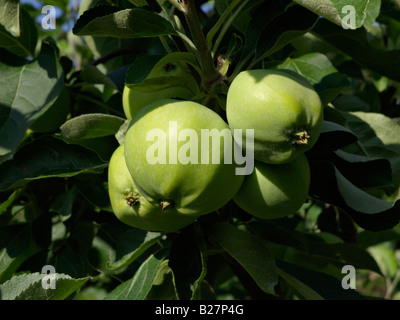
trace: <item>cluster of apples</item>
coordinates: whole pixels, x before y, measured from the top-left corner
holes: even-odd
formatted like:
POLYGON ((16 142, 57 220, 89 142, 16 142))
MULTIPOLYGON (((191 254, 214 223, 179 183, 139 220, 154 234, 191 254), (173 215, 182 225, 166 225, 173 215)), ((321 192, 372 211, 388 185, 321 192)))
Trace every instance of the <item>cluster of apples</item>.
MULTIPOLYGON (((307 81, 297 74, 282 70, 248 70, 241 73, 233 80, 228 91, 226 105, 226 120, 208 107, 189 100, 197 89, 195 80, 190 77, 184 86, 155 92, 143 92, 125 87, 123 95, 124 112, 131 122, 125 136, 124 144, 117 148, 111 158, 109 165, 109 192, 112 208, 118 219, 131 226, 145 230, 171 232, 176 231, 196 221, 199 217, 216 211, 232 200, 245 211, 254 216, 267 219, 285 216, 296 212, 307 199, 310 177, 310 169, 304 153, 312 147, 318 138, 322 124, 322 106, 318 95, 307 81), (241 152, 254 154, 254 170, 248 175, 237 174, 237 164, 232 161, 226 161, 227 150, 234 150, 239 144, 241 152), (245 130, 252 129, 253 143, 248 145, 245 134, 230 140, 233 130, 245 130), (203 133, 217 132, 218 143, 205 143, 203 133), (225 135, 220 132, 229 132, 229 136, 225 135)), ((179 68, 170 66, 166 69, 153 70, 149 77, 162 73, 177 74, 184 72, 179 68)))

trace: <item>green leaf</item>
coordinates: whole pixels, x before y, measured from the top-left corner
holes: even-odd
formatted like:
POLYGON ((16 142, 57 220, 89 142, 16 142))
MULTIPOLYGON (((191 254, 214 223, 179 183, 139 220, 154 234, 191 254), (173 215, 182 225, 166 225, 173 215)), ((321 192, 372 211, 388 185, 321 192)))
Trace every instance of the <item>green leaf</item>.
POLYGON ((84 114, 73 118, 67 121, 60 127, 61 133, 62 138, 68 141, 74 141, 112 135, 115 135, 124 123, 126 119, 116 116, 106 114, 98 113, 92 113, 88 114, 84 114))
POLYGON ((113 81, 96 67, 92 65, 88 65, 81 71, 80 75, 82 79, 83 80, 88 83, 95 84, 103 84, 111 88, 116 89, 118 89, 117 88, 113 81))
POLYGON ((124 282, 115 289, 109 294, 105 298, 105 300, 144 300, 150 291, 151 289, 158 270, 162 262, 165 258, 168 252, 168 249, 161 249, 156 252, 152 254, 144 261, 136 272, 133 278, 129 280, 124 282))
POLYGON ((384 158, 390 161, 392 169, 392 174, 393 182, 396 186, 400 186, 400 125, 390 118, 382 114, 366 112, 348 112, 350 113, 340 112, 347 120, 347 127, 358 136, 358 142, 347 146, 344 151, 373 158, 384 158))
POLYGON ((324 40, 345 54, 349 56, 358 64, 363 67, 371 70, 381 75, 400 82, 400 65, 398 62, 398 58, 400 55, 400 50, 383 50, 370 45, 367 32, 364 28, 362 28, 355 30, 346 30, 323 19, 320 19, 312 31, 315 34, 320 38, 324 40))
POLYGON ((44 136, 22 147, 15 155, 14 160, 8 160, 0 165, 0 192, 23 185, 33 180, 51 177, 71 177, 84 172, 101 173, 108 163, 103 162, 95 153, 80 146, 68 144, 59 139, 48 136, 44 136))
POLYGON ((105 36, 123 38, 133 38, 156 37, 166 35, 172 35, 176 33, 172 25, 165 19, 156 13, 138 8, 118 11, 118 8, 106 6, 96 6, 83 13, 76 23, 73 29, 73 34, 83 36, 87 35, 98 36, 105 36))
POLYGON ((240 230, 233 226, 227 223, 219 223, 210 227, 210 237, 240 264, 249 274, 263 291, 269 294, 275 294, 275 286, 278 282, 278 276, 274 258, 269 253, 266 245, 263 241, 263 239, 251 234, 248 232, 240 230))
POLYGON ((147 250, 158 242, 161 238, 162 234, 155 232, 149 232, 142 230, 136 229, 132 229, 123 233, 119 239, 117 243, 115 260, 111 262, 109 261, 107 265, 107 270, 118 270, 127 267, 147 250))
POLYGON ((77 279, 72 278, 68 275, 55 273, 50 275, 48 274, 32 273, 30 274, 26 274, 15 276, 0 286, 0 296, 2 300, 64 300, 80 288, 83 284, 89 280, 89 277, 77 279), (45 289, 46 285, 41 285, 52 280, 54 278, 56 289, 49 288, 45 289))
POLYGON ((145 300, 177 300, 178 298, 174 283, 175 283, 174 276, 172 270, 169 266, 169 260, 165 258, 160 265, 156 275, 154 279, 152 287, 145 300))
POLYGON ((375 261, 367 251, 357 245, 349 243, 328 243, 317 234, 311 234, 295 230, 287 227, 282 223, 271 221, 258 221, 256 222, 250 222, 247 226, 248 229, 259 235, 264 239, 269 241, 286 247, 290 247, 298 250, 302 252, 314 261, 317 261, 322 264, 329 264, 340 268, 344 265, 352 265, 356 268, 370 270, 379 274, 380 270, 375 261))
POLYGON ((24 192, 25 191, 24 188, 20 188, 20 189, 15 190, 5 201, 0 204, 0 215, 4 213, 10 207, 12 203, 20 197, 24 192))
POLYGON ((255 55, 253 64, 261 61, 273 53, 284 47, 294 39, 306 33, 312 29, 316 22, 318 17, 309 11, 297 5, 288 5, 285 9, 275 16, 269 17, 267 20, 264 13, 269 11, 268 7, 270 3, 266 3, 257 10, 253 19, 251 22, 247 36, 251 35, 251 40, 246 39, 246 51, 250 53, 255 45, 255 55), (262 9, 264 5, 267 9, 262 9))
MULTIPOLYGON (((11 32, 19 33, 19 36, 14 35, 7 30, 7 28, 0 24, 0 46, 6 49, 12 53, 18 56, 25 57, 29 56, 34 57, 38 36, 37 29, 35 23, 28 13, 21 8, 20 11, 20 18, 16 20, 19 21, 20 29, 18 30, 13 26, 8 25, 8 28, 11 28, 11 32)), ((18 12, 16 16, 19 16, 18 12)))
POLYGON ((279 275, 281 276, 291 285, 306 299, 312 300, 316 299, 335 300, 364 300, 365 298, 355 290, 351 289, 347 290, 343 289, 340 280, 323 273, 311 270, 281 261, 277 261, 279 275))
MULTIPOLYGON (((12 225, 0 229, 0 284, 11 278, 14 273, 23 262, 34 254, 39 251, 39 247, 35 242, 32 236, 32 231, 29 226, 19 225, 12 225)), ((0 293, 0 298, 2 297, 0 293)))
POLYGON ((392 184, 392 172, 390 163, 387 159, 381 158, 376 158, 348 153, 341 150, 336 150, 333 154, 331 159, 340 172, 357 186, 362 188, 373 187, 380 187, 385 186, 390 187, 392 184), (368 171, 368 175, 364 174, 368 171))
POLYGON ((353 220, 361 227, 370 231, 380 231, 392 228, 400 222, 400 201, 385 201, 373 196, 356 186, 342 175, 332 163, 326 160, 309 159, 311 172, 310 196, 338 207, 350 215, 353 220))
POLYGON ((8 32, 15 37, 20 37, 20 5, 19 0, 0 0, 0 6, 2 9, 0 13, 0 23, 4 28, 8 32))
POLYGON ((373 247, 368 248, 368 250, 372 256, 373 256, 380 268, 382 273, 386 278, 390 279, 395 277, 399 267, 395 255, 395 251, 386 244, 380 244, 373 247))
POLYGON ((0 107, 4 113, 4 117, 0 123, 0 139, 2 142, 0 148, 0 163, 5 160, 11 158, 24 136, 26 131, 30 126, 37 119, 50 107, 61 91, 63 87, 63 73, 62 68, 58 61, 57 55, 53 47, 49 44, 44 42, 40 53, 37 59, 22 65, 15 65, 0 63, 0 72, 2 76, 0 79, 0 85, 2 89, 0 92, 0 107))
POLYGON ((179 299, 184 300, 194 299, 198 298, 199 283, 204 279, 207 271, 205 262, 207 258, 206 252, 205 251, 203 235, 200 228, 195 224, 183 229, 171 246, 171 251, 169 259, 169 265, 174 274, 175 286, 179 299))
POLYGON ((58 213, 61 215, 63 221, 67 220, 71 215, 74 202, 77 195, 77 189, 74 185, 72 188, 63 193, 57 195, 51 205, 49 209, 50 211, 58 213))
POLYGON ((186 52, 175 52, 165 56, 161 55, 149 55, 141 57, 135 60, 129 68, 126 75, 126 85, 131 88, 147 90, 143 88, 147 85, 170 87, 177 86, 185 86, 186 81, 178 77, 168 77, 172 79, 167 79, 167 77, 160 77, 148 79, 150 72, 154 70, 170 64, 179 64, 185 66, 185 64, 189 65, 195 69, 201 77, 202 72, 197 63, 194 55, 186 52), (175 81, 175 84, 168 84, 169 81, 175 81))
POLYGON ((368 27, 372 25, 379 13, 380 4, 380 0, 362 0, 350 2, 346 0, 293 0, 318 15, 323 17, 339 26, 348 22, 346 17, 349 13, 344 6, 351 5, 354 9, 355 19, 354 24, 354 28, 361 28, 365 23, 368 27))
POLYGON ((337 150, 347 145, 349 145, 358 141, 357 136, 349 129, 343 126, 331 121, 324 120, 322 126, 319 138, 314 146, 310 151, 310 153, 325 153, 337 150))
POLYGON ((318 53, 310 53, 294 59, 288 58, 278 67, 281 69, 288 69, 297 72, 308 80, 320 96, 323 106, 330 102, 345 89, 349 87, 350 83, 346 76, 338 72, 326 55, 318 53))

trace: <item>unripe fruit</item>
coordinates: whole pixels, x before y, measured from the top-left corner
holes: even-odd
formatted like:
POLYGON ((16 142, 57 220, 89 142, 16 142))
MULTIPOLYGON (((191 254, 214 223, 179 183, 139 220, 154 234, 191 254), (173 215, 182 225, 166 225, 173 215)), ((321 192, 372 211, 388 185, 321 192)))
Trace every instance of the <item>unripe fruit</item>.
POLYGON ((152 70, 147 78, 149 79, 161 77, 182 77, 183 86, 175 86, 155 91, 146 92, 137 90, 133 88, 132 89, 125 85, 123 92, 123 98, 122 103, 124 112, 128 120, 131 120, 137 112, 147 105, 162 99, 173 98, 190 99, 198 93, 198 86, 194 77, 189 73, 185 71, 178 65, 170 63, 152 70))
POLYGON ((319 97, 310 84, 301 76, 296 73, 285 70, 248 70, 240 73, 231 83, 227 96, 227 119, 231 129, 254 129, 254 159, 267 163, 279 164, 288 162, 313 147, 317 140, 321 130, 323 118, 323 108, 319 97))
POLYGON ((124 155, 124 146, 119 146, 114 152, 109 163, 108 180, 108 184, 110 200, 113 211, 117 218, 122 222, 130 226, 144 230, 169 232, 176 231, 194 222, 195 218, 175 214, 174 212, 168 211, 163 212, 160 206, 156 207, 152 205, 140 194, 131 177, 126 165, 124 155))
POLYGON ((169 99, 159 101, 146 107, 136 115, 125 137, 125 157, 128 168, 140 192, 154 205, 162 205, 166 212, 173 211, 182 215, 197 216, 210 213, 222 207, 232 198, 239 188, 243 180, 243 176, 236 175, 236 166, 233 161, 229 164, 224 164, 224 147, 233 148, 233 140, 232 135, 226 123, 218 114, 204 106, 194 102, 173 100, 169 99), (219 147, 211 138, 206 139, 201 136, 208 130, 214 129, 213 137, 220 143, 219 147), (226 135, 227 141, 221 138, 221 133, 226 135), (213 163, 211 156, 217 156, 213 163))
POLYGON ((284 217, 297 212, 307 199, 310 182, 310 168, 306 157, 303 153, 289 163, 278 165, 268 164, 261 162, 256 162, 254 170, 252 174, 246 177, 240 189, 234 198, 235 203, 246 212, 256 217, 264 219, 272 219, 284 217))

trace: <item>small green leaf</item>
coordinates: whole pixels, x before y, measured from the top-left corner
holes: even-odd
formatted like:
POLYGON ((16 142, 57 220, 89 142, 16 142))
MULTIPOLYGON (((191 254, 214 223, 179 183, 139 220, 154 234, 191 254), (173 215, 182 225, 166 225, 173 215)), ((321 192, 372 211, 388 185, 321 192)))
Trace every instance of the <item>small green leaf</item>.
POLYGON ((115 289, 109 294, 105 298, 105 300, 144 300, 150 291, 151 289, 158 270, 162 262, 165 258, 168 252, 168 249, 160 249, 160 250, 151 255, 144 261, 136 272, 133 278, 129 280, 124 282, 115 289))
POLYGON ((81 72, 81 77, 85 82, 93 84, 103 84, 111 88, 116 89, 118 89, 117 88, 113 81, 96 67, 92 65, 87 65, 81 72))
POLYGON ((68 275, 55 273, 50 275, 48 274, 32 273, 30 274, 26 274, 15 276, 0 286, 0 296, 2 300, 64 300, 80 288, 83 284, 89 280, 89 277, 77 279, 72 278, 68 275), (55 282, 55 290, 43 284, 54 280, 55 282))
POLYGON ((145 10, 140 8, 128 9, 118 11, 117 7, 97 6, 83 13, 76 23, 73 29, 73 34, 84 36, 90 35, 95 36, 126 38, 133 38, 156 37, 166 35, 172 35, 176 33, 172 25, 165 19, 154 12, 145 10))
POLYGON ((73 118, 67 121, 60 127, 61 133, 61 137, 68 141, 74 141, 93 138, 106 136, 111 135, 115 135, 124 123, 126 119, 116 116, 106 114, 98 113, 92 113, 88 114, 84 114, 73 118))
POLYGON ((263 239, 256 236, 246 231, 242 231, 227 223, 218 223, 210 227, 210 237, 232 256, 238 263, 242 265, 263 291, 270 294, 275 294, 275 286, 278 282, 278 275, 274 258, 269 254, 266 243, 263 242, 263 239))
MULTIPOLYGON (((31 17, 26 11, 21 8, 19 13, 15 14, 20 17, 17 21, 21 28, 18 31, 15 27, 8 24, 6 27, 0 24, 0 46, 6 49, 12 53, 18 56, 25 57, 29 56, 34 57, 38 36, 37 29, 34 21, 31 17), (14 35, 12 33, 16 34, 14 35)), ((3 8, 3 7, 0 2, 0 7, 3 8)))
POLYGON ((116 255, 115 260, 107 264, 107 270, 118 270, 127 266, 133 262, 147 250, 154 245, 162 238, 162 234, 155 232, 149 232, 142 230, 136 229, 132 229, 123 233, 118 240, 116 250, 116 255))

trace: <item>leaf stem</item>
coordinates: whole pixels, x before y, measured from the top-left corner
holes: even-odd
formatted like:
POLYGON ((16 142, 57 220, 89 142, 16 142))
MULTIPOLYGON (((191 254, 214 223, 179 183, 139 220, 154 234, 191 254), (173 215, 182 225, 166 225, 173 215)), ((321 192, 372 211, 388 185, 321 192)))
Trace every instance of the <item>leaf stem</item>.
MULTIPOLYGON (((231 17, 226 22, 223 26, 221 31, 218 36, 211 51, 212 58, 213 57, 214 57, 222 40, 229 28, 242 10, 245 6, 249 0, 245 0, 231 17)), ((235 3, 233 2, 231 5, 231 6, 235 3)), ((224 17, 225 20, 228 17, 224 17)), ((225 12, 230 8, 230 5, 227 10, 225 12)))

